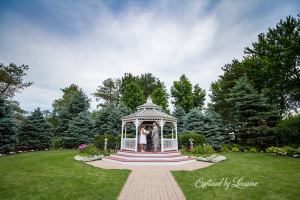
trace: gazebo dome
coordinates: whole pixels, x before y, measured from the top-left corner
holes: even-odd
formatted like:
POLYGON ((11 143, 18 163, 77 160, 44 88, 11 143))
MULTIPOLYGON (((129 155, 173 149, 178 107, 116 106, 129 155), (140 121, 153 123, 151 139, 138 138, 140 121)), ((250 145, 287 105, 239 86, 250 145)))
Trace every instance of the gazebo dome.
POLYGON ((137 112, 131 114, 120 119, 123 120, 121 121, 136 118, 136 117, 141 118, 151 118, 155 117, 155 118, 159 117, 161 119, 165 119, 173 121, 178 121, 178 119, 161 111, 162 109, 162 107, 152 103, 152 100, 150 96, 149 96, 147 100, 147 103, 141 105, 137 107, 137 112))

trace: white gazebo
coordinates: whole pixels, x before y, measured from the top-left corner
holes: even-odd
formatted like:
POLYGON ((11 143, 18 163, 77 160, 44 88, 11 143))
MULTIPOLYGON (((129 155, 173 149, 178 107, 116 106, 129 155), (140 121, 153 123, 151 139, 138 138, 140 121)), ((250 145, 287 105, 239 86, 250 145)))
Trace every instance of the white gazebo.
POLYGON ((178 119, 165 113, 161 111, 162 107, 152 103, 152 98, 151 100, 150 95, 146 103, 137 107, 137 112, 121 118, 122 124, 121 146, 120 149, 123 150, 131 150, 137 152, 139 141, 138 139, 140 135, 141 124, 151 124, 156 121, 157 126, 160 130, 160 140, 161 152, 169 150, 178 150, 177 126, 178 119), (135 138, 126 138, 126 129, 131 125, 135 125, 136 131, 135 138), (169 126, 172 131, 172 138, 168 138, 164 139, 163 136, 163 126, 169 126), (173 134, 173 127, 175 127, 175 134, 173 134), (125 134, 125 138, 123 138, 123 134, 125 134))

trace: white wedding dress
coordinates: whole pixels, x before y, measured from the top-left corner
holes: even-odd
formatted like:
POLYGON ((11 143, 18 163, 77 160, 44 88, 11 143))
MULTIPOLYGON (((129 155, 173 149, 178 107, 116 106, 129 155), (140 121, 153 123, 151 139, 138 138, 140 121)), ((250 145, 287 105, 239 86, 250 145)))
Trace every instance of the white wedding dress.
POLYGON ((143 129, 145 134, 146 132, 148 135, 148 131, 144 131, 146 130, 143 128, 141 130, 140 143, 141 144, 146 144, 147 143, 146 140, 146 134, 145 136, 142 132, 143 129))

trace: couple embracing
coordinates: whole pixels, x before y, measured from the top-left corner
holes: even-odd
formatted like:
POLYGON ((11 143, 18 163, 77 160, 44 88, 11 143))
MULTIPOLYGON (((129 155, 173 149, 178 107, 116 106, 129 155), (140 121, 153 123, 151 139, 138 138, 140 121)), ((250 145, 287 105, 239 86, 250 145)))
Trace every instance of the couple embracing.
POLYGON ((150 151, 151 149, 151 139, 153 138, 154 145, 154 149, 153 153, 157 153, 158 141, 159 143, 158 136, 158 129, 155 122, 153 122, 153 130, 151 131, 149 126, 147 131, 146 129, 145 131, 145 126, 143 123, 141 130, 140 145, 141 143, 141 152, 145 152, 144 149, 144 145, 147 144, 147 150, 150 151))

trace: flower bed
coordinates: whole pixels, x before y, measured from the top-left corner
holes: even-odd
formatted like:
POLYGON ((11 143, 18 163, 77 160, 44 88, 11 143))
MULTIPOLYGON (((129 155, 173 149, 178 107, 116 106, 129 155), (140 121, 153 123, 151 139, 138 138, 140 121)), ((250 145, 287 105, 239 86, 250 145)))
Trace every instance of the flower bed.
POLYGON ((99 160, 103 158, 101 157, 108 156, 112 153, 116 153, 116 150, 110 149, 105 150, 103 149, 98 149, 92 144, 83 144, 78 147, 79 151, 80 149, 80 154, 75 156, 74 159, 78 161, 88 162, 96 160, 99 160))
POLYGON ((198 161, 202 161, 215 163, 220 162, 227 159, 226 158, 226 157, 221 155, 214 154, 212 155, 208 156, 210 157, 202 157, 202 156, 197 158, 198 161))
POLYGON ((103 156, 104 157, 103 155, 96 155, 92 156, 88 155, 83 156, 81 155, 76 155, 74 158, 75 160, 84 162, 88 162, 96 160, 101 160, 103 156))

